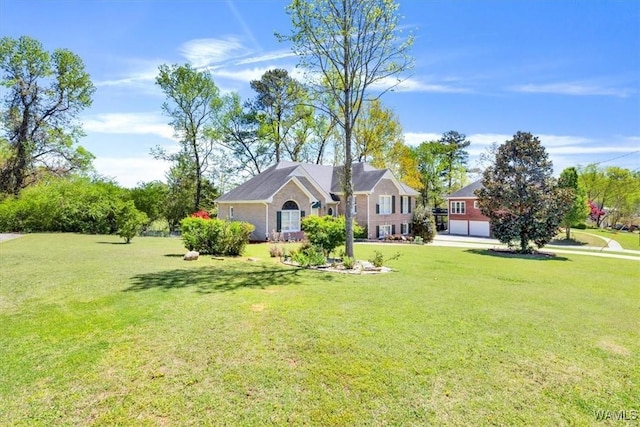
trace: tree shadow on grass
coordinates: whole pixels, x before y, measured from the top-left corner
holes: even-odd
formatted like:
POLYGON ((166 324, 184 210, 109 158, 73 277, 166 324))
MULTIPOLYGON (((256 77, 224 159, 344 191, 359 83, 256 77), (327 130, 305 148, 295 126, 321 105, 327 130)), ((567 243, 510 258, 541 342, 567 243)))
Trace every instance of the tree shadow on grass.
POLYGON ((578 241, 573 239, 555 239, 550 242, 549 241, 549 245, 564 246, 586 246, 587 242, 578 241))
MULTIPOLYGON (((198 293, 205 294, 232 291, 243 288, 254 288, 263 289, 270 286, 299 285, 303 283, 299 274, 301 270, 261 264, 256 265, 228 266, 216 268, 211 266, 192 269, 178 269, 153 273, 139 274, 131 278, 132 285, 123 291, 143 291, 151 289, 159 289, 167 291, 175 289, 194 288, 198 293)), ((332 280, 329 276, 323 280, 332 280)))
POLYGON ((524 259, 534 261, 571 261, 568 258, 547 253, 521 254, 517 253, 501 251, 494 251, 486 249, 469 249, 465 251, 471 253, 478 255, 489 256, 507 259, 524 259))
POLYGON ((98 241, 97 244, 103 244, 118 245, 122 245, 127 244, 126 242, 122 241, 116 242, 98 241))

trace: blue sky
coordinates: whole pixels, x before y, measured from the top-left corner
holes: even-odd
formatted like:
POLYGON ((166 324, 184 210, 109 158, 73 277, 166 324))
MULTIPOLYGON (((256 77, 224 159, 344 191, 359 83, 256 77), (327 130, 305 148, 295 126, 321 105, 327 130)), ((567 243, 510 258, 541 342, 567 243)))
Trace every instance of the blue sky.
MULTIPOLYGON (((466 134, 472 143, 469 147, 471 167, 492 142, 502 143, 519 130, 537 134, 553 160, 556 173, 568 166, 600 162, 602 166, 615 165, 635 170, 640 169, 640 2, 633 0, 606 1, 454 0, 400 0, 403 29, 415 33, 415 66, 400 89, 382 96, 384 105, 393 109, 402 123, 407 144, 417 144, 453 129, 466 134)), ((209 67, 221 91, 238 91, 243 98, 254 96, 248 81, 259 78, 266 70, 276 67, 288 69, 294 76, 303 76, 287 44, 278 42, 273 32, 289 33, 290 21, 284 10, 288 1, 276 0, 99 0, 0 0, 0 36, 18 37, 25 34, 41 41, 46 49, 68 48, 82 57, 97 89, 92 107, 81 115, 87 136, 80 142, 96 156, 95 165, 99 173, 115 178, 122 185, 135 186, 137 182, 163 179, 167 165, 149 156, 151 146, 173 146, 172 131, 160 108, 165 97, 155 83, 158 65, 189 62, 196 67, 209 67)))

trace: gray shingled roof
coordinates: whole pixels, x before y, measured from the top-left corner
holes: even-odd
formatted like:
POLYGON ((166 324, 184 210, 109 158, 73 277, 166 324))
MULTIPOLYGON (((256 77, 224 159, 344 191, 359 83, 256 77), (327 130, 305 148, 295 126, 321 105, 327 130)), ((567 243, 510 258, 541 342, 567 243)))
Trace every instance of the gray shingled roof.
POLYGON ((476 198, 475 190, 483 188, 482 181, 478 180, 467 186, 447 196, 447 198, 476 198))
MULTIPOLYGON (((288 181, 295 175, 298 168, 302 168, 311 178, 314 182, 312 183, 304 177, 299 178, 302 185, 310 189, 314 186, 319 187, 335 201, 335 193, 342 193, 341 182, 343 167, 320 165, 283 161, 271 167, 217 199, 218 202, 233 201, 249 201, 253 200, 260 201, 267 200, 271 197, 288 181)), ((365 163, 357 163, 352 166, 354 192, 362 192, 371 191, 387 171, 377 169, 365 163)), ((402 188, 405 194, 418 195, 416 191, 401 183, 402 188)))
MULTIPOLYGON (((352 174, 353 192, 360 192, 371 191, 386 172, 385 170, 376 169, 365 163, 355 163, 352 168, 352 174)), ((331 192, 336 193, 343 193, 342 185, 344 173, 344 166, 336 166, 333 171, 333 176, 331 192)))
POLYGON ((279 168, 279 163, 267 169, 258 175, 253 177, 244 183, 218 198, 216 201, 220 202, 229 201, 248 201, 252 200, 261 201, 269 199, 280 187, 290 179, 289 175, 295 170, 297 166, 287 166, 279 168))

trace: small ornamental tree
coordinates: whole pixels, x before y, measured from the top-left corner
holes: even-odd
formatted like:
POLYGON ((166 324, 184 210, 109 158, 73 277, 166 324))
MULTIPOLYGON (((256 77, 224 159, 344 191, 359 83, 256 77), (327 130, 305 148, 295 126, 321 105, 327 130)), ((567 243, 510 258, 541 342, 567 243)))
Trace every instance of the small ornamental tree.
POLYGON ((136 209, 135 205, 133 201, 126 201, 116 208, 116 216, 117 234, 124 239, 126 244, 130 243, 131 239, 140 233, 144 225, 148 223, 148 218, 146 214, 136 209))
MULTIPOLYGON (((327 256, 333 252, 335 248, 344 244, 346 239, 345 226, 345 217, 319 216, 312 215, 302 219, 301 227, 310 243, 315 246, 321 248, 327 256)), ((353 228, 356 235, 363 231, 354 221, 353 228)))
POLYGON ((590 200, 589 202, 588 200, 589 214, 589 218, 597 224, 601 224, 600 223, 602 219, 606 214, 605 210, 600 208, 597 204, 590 200))
POLYGON ((558 183, 559 187, 566 189, 571 191, 571 199, 569 208, 562 221, 561 225, 565 228, 566 234, 566 239, 570 240, 570 231, 573 224, 579 223, 584 221, 589 213, 590 209, 587 203, 587 198, 583 188, 579 185, 577 169, 573 167, 565 168, 560 176, 558 183))
POLYGON ((428 243, 432 242, 436 234, 436 224, 432 213, 430 209, 423 205, 419 205, 414 209, 412 219, 412 229, 413 235, 422 238, 423 242, 428 243))
POLYGON ((520 253, 531 253, 532 249, 529 244, 533 242, 539 248, 551 241, 557 233, 559 226, 571 203, 571 192, 560 188, 552 175, 553 167, 544 148, 537 137, 525 132, 519 132, 497 149, 493 165, 484 170, 482 182, 483 188, 477 191, 478 201, 482 214, 489 218, 495 238, 512 247, 518 245, 520 253))

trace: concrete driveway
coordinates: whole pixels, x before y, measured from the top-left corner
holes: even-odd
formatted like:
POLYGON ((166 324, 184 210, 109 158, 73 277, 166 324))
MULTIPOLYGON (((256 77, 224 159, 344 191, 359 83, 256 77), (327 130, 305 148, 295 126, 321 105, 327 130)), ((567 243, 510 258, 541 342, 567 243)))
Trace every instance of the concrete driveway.
POLYGON ((0 233, 0 242, 1 242, 17 238, 24 236, 22 234, 8 233, 0 233))

